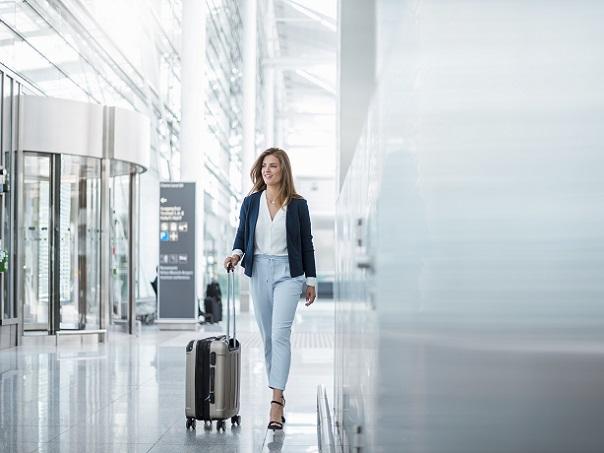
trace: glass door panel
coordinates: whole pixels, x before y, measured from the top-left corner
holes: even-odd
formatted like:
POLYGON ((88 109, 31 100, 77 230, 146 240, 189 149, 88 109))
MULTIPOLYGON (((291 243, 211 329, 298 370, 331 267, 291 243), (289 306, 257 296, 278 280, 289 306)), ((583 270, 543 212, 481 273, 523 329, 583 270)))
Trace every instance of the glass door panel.
POLYGON ((110 193, 111 213, 111 261, 112 273, 111 284, 112 288, 111 297, 112 317, 114 321, 126 321, 128 317, 129 287, 129 257, 128 253, 129 239, 129 227, 130 217, 129 204, 130 174, 111 177, 110 193))
POLYGON ((60 329, 95 329, 99 327, 100 301, 100 160, 75 156, 61 155, 60 211, 60 306, 60 329))
POLYGON ((50 218, 51 158, 47 155, 24 153, 23 189, 25 202, 22 217, 22 255, 23 270, 22 286, 20 293, 23 298, 23 321, 25 330, 49 330, 50 274, 50 218))

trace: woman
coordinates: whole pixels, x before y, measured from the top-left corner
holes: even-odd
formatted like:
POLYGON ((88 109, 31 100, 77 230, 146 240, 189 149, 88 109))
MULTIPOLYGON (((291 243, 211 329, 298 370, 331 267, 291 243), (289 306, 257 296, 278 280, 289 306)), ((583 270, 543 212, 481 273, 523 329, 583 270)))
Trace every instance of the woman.
POLYGON ((299 298, 302 292, 306 275, 306 307, 314 302, 316 295, 315 289, 316 279, 315 262, 308 203, 295 191, 290 163, 286 152, 277 148, 269 148, 258 157, 250 172, 253 188, 242 203, 239 226, 235 238, 232 254, 224 260, 225 268, 235 267, 241 259, 246 275, 251 278, 250 285, 256 318, 264 344, 265 360, 269 386, 273 391, 268 429, 282 429, 285 422, 283 411, 285 400, 283 394, 289 373, 291 352, 290 337, 292 325, 299 298))

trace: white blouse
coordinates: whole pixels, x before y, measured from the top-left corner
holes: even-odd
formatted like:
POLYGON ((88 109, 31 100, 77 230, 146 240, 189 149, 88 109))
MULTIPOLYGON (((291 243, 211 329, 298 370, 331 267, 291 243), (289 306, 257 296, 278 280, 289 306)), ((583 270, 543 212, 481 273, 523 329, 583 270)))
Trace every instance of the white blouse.
POLYGON ((255 231, 254 246, 254 255, 264 254, 264 255, 287 256, 286 217, 288 207, 284 206, 276 212, 274 218, 271 219, 266 197, 266 191, 262 191, 260 198, 260 202, 258 218, 255 231))
MULTIPOLYGON (((274 218, 271 219, 266 197, 266 191, 263 190, 260 197, 258 219, 256 225, 254 243, 254 255, 265 254, 265 255, 288 256, 286 229, 286 222, 287 206, 284 206, 276 212, 274 218)), ((316 277, 307 277, 306 282, 308 286, 316 286, 316 277)), ((231 254, 242 256, 243 254, 242 250, 236 249, 231 254)))

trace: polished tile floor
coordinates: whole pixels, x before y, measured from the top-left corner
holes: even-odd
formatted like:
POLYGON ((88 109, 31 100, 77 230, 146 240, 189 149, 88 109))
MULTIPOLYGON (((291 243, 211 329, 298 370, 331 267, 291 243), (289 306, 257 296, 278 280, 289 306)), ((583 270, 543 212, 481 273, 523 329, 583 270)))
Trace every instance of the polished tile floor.
POLYGON ((185 346, 191 338, 208 336, 220 331, 223 326, 208 326, 197 332, 160 331, 154 326, 144 328, 138 337, 114 332, 108 344, 98 344, 93 337, 63 337, 57 349, 49 337, 26 337, 23 346, 0 352, 0 452, 188 452, 317 452, 316 395, 318 384, 326 385, 331 393, 333 382, 333 304, 319 301, 310 310, 300 304, 294 329, 292 370, 287 391, 286 423, 284 432, 267 432, 270 393, 266 385, 260 338, 252 316, 242 313, 238 318, 238 335, 242 343, 241 427, 231 428, 229 424, 225 433, 207 430, 199 423, 196 431, 187 431, 185 427, 184 404, 185 346))

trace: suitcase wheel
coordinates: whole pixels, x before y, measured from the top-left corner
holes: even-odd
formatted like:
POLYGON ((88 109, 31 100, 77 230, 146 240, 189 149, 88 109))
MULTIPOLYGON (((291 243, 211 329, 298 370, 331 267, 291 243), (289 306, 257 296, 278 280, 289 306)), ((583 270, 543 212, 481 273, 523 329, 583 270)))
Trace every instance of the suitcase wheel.
POLYGON ((196 428, 196 420, 193 418, 187 418, 186 423, 186 428, 187 430, 191 429, 195 430, 196 428))
POLYGON ((220 432, 222 430, 224 433, 226 430, 226 424, 224 420, 219 420, 217 421, 217 425, 216 427, 218 432, 220 432))
POLYGON ((241 417, 240 415, 236 415, 236 416, 231 417, 231 424, 239 426, 241 422, 241 417))

